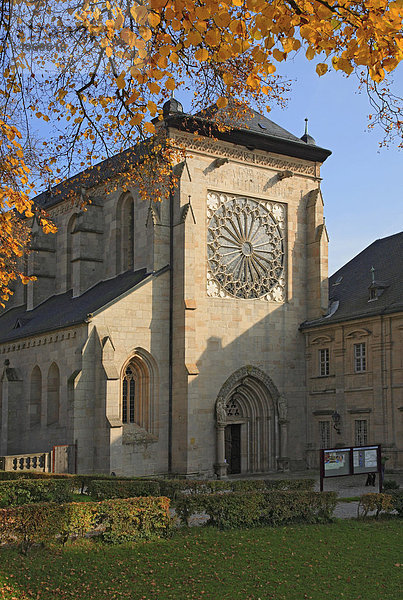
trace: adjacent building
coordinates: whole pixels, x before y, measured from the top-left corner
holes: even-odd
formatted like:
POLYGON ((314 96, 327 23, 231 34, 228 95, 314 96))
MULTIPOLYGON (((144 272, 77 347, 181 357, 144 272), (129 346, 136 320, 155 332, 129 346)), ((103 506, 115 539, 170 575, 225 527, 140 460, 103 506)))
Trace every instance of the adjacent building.
POLYGON ((323 318, 303 323, 301 327, 306 343, 306 365, 308 432, 307 460, 310 466, 318 466, 318 448, 382 443, 383 454, 389 458, 388 466, 402 466, 403 410, 403 232, 376 241, 336 272, 329 280, 329 311, 323 318))

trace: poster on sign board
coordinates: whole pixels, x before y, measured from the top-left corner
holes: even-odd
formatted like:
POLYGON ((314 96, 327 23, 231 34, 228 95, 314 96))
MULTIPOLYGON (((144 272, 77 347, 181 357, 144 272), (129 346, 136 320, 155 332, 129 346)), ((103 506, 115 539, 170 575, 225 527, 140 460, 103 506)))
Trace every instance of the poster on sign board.
POLYGON ((350 466, 350 449, 338 449, 334 450, 324 450, 324 473, 325 477, 330 477, 334 476, 347 475, 351 473, 350 466))
POLYGON ((353 448, 353 462, 354 474, 374 472, 378 471, 378 446, 373 446, 371 447, 357 447, 353 448))

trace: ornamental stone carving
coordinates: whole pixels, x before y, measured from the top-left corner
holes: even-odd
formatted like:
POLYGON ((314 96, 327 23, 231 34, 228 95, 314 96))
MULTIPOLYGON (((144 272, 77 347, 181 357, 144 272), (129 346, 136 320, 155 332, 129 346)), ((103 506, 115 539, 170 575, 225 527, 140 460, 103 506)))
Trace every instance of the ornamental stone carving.
POLYGON ((212 297, 232 297, 246 299, 261 299, 282 302, 285 298, 284 263, 284 235, 286 211, 283 204, 264 201, 258 201, 249 197, 228 195, 210 192, 207 199, 207 213, 208 223, 207 246, 208 267, 207 280, 207 294, 212 297))
POLYGON ((219 398, 216 403, 216 416, 217 424, 222 426, 226 424, 227 418, 227 414, 224 400, 219 398))

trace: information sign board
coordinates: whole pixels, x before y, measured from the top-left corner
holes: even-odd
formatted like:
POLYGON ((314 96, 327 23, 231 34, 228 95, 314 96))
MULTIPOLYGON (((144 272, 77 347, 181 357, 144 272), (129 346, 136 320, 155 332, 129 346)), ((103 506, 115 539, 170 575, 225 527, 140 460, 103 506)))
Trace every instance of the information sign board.
POLYGON ((366 446, 324 449, 320 451, 320 488, 323 492, 323 482, 324 478, 372 473, 379 473, 379 490, 381 493, 382 485, 381 448, 380 444, 379 445, 366 446))

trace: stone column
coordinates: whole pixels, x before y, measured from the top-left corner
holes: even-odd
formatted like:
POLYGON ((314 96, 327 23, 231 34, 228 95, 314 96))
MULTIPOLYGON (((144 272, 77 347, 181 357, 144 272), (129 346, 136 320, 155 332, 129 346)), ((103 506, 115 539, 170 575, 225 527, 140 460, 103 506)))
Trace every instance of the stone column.
POLYGON ((289 467, 288 448, 288 420, 283 419, 279 419, 280 446, 280 456, 278 460, 278 470, 283 471, 289 471, 289 467))
POLYGON ((223 479, 227 478, 227 465, 225 461, 225 429, 227 421, 227 415, 223 398, 219 398, 216 403, 216 428, 217 432, 216 439, 216 451, 217 461, 214 466, 218 479, 223 479))
POLYGON ((225 461, 225 429, 226 425, 221 423, 217 423, 216 428, 217 432, 216 439, 216 451, 217 461, 214 466, 218 479, 223 479, 227 478, 227 464, 225 461))

